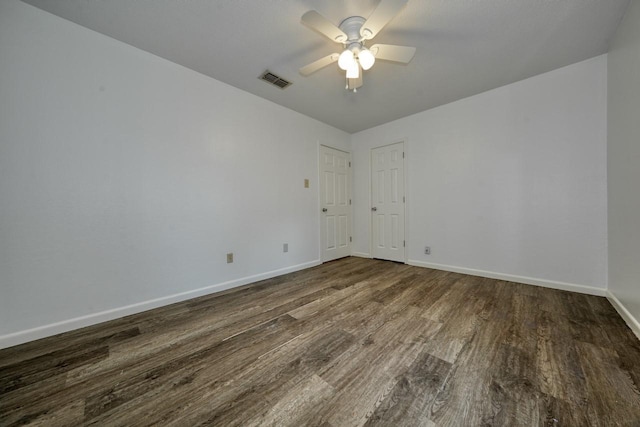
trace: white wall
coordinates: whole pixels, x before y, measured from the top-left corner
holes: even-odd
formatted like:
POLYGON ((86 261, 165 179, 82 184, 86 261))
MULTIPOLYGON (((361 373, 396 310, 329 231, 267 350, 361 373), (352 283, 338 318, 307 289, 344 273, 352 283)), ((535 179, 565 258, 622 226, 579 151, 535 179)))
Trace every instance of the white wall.
POLYGON ((317 188, 318 147, 321 143, 349 150, 350 135, 309 118, 14 0, 0 2, 0 348, 155 306, 309 266, 319 261, 319 214, 317 188), (226 264, 226 252, 235 252, 235 264, 226 264), (303 178, 311 178, 311 189, 303 189, 303 178), (289 243, 289 253, 281 253, 284 242, 289 243))
POLYGON ((611 300, 640 338, 640 140, 640 1, 632 1, 613 41, 608 58, 609 81, 608 92, 608 187, 609 209, 608 213, 609 243, 609 289, 611 300))
POLYGON ((603 295, 607 281, 606 156, 607 60, 605 55, 354 134, 352 140, 355 175, 355 252, 364 256, 370 253, 369 164, 370 149, 405 139, 407 151, 407 256, 409 263, 603 295), (432 255, 423 255, 425 245, 431 246, 432 255))

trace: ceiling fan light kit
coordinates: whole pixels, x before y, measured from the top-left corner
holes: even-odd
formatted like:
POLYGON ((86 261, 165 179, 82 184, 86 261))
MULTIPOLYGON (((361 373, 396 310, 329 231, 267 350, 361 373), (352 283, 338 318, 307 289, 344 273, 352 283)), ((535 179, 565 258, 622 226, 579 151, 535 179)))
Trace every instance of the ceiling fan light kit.
POLYGON ((370 70, 377 59, 397 62, 406 64, 410 62, 416 52, 414 47, 377 44, 368 49, 364 45, 365 41, 374 38, 381 29, 396 16, 408 0, 382 0, 367 20, 359 15, 345 18, 338 27, 314 10, 309 11, 303 15, 301 19, 302 23, 319 32, 335 42, 343 44, 344 49, 340 54, 335 53, 300 68, 300 74, 307 76, 337 61, 339 68, 345 71, 347 81, 346 88, 355 92, 358 87, 362 86, 362 70, 370 70))
POLYGON ((371 51, 363 46, 362 43, 351 43, 340 55, 338 61, 338 66, 349 74, 349 70, 355 67, 357 68, 359 63, 363 70, 369 70, 375 62, 375 57, 371 51))

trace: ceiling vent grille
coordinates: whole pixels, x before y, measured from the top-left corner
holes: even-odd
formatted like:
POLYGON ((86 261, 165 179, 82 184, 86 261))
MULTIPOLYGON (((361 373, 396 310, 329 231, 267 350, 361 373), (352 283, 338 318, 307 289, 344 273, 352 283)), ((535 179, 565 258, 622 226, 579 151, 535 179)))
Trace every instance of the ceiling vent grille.
POLYGON ((260 79, 272 84, 280 88, 281 89, 283 89, 291 85, 292 83, 278 76, 267 70, 260 77, 260 79))

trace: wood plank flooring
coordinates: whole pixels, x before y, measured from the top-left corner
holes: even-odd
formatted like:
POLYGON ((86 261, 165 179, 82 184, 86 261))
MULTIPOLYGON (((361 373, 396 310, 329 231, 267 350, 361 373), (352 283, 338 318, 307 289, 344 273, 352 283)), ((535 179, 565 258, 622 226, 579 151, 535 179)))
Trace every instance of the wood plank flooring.
POLYGON ((0 351, 0 425, 205 426, 363 426, 640 426, 640 343, 605 298, 596 297, 374 260, 347 258, 233 290, 180 303, 0 351))

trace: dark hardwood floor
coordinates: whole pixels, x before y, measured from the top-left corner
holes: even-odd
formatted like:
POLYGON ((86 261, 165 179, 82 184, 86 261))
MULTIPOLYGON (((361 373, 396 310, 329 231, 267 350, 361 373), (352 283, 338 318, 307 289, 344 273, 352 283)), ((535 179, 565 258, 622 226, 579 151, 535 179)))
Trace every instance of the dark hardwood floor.
POLYGON ((253 426, 257 425, 388 426, 539 426, 589 426, 640 425, 640 343, 605 298, 584 295, 373 260, 348 258, 211 296, 207 296, 0 351, 0 425, 181 425, 253 426))

